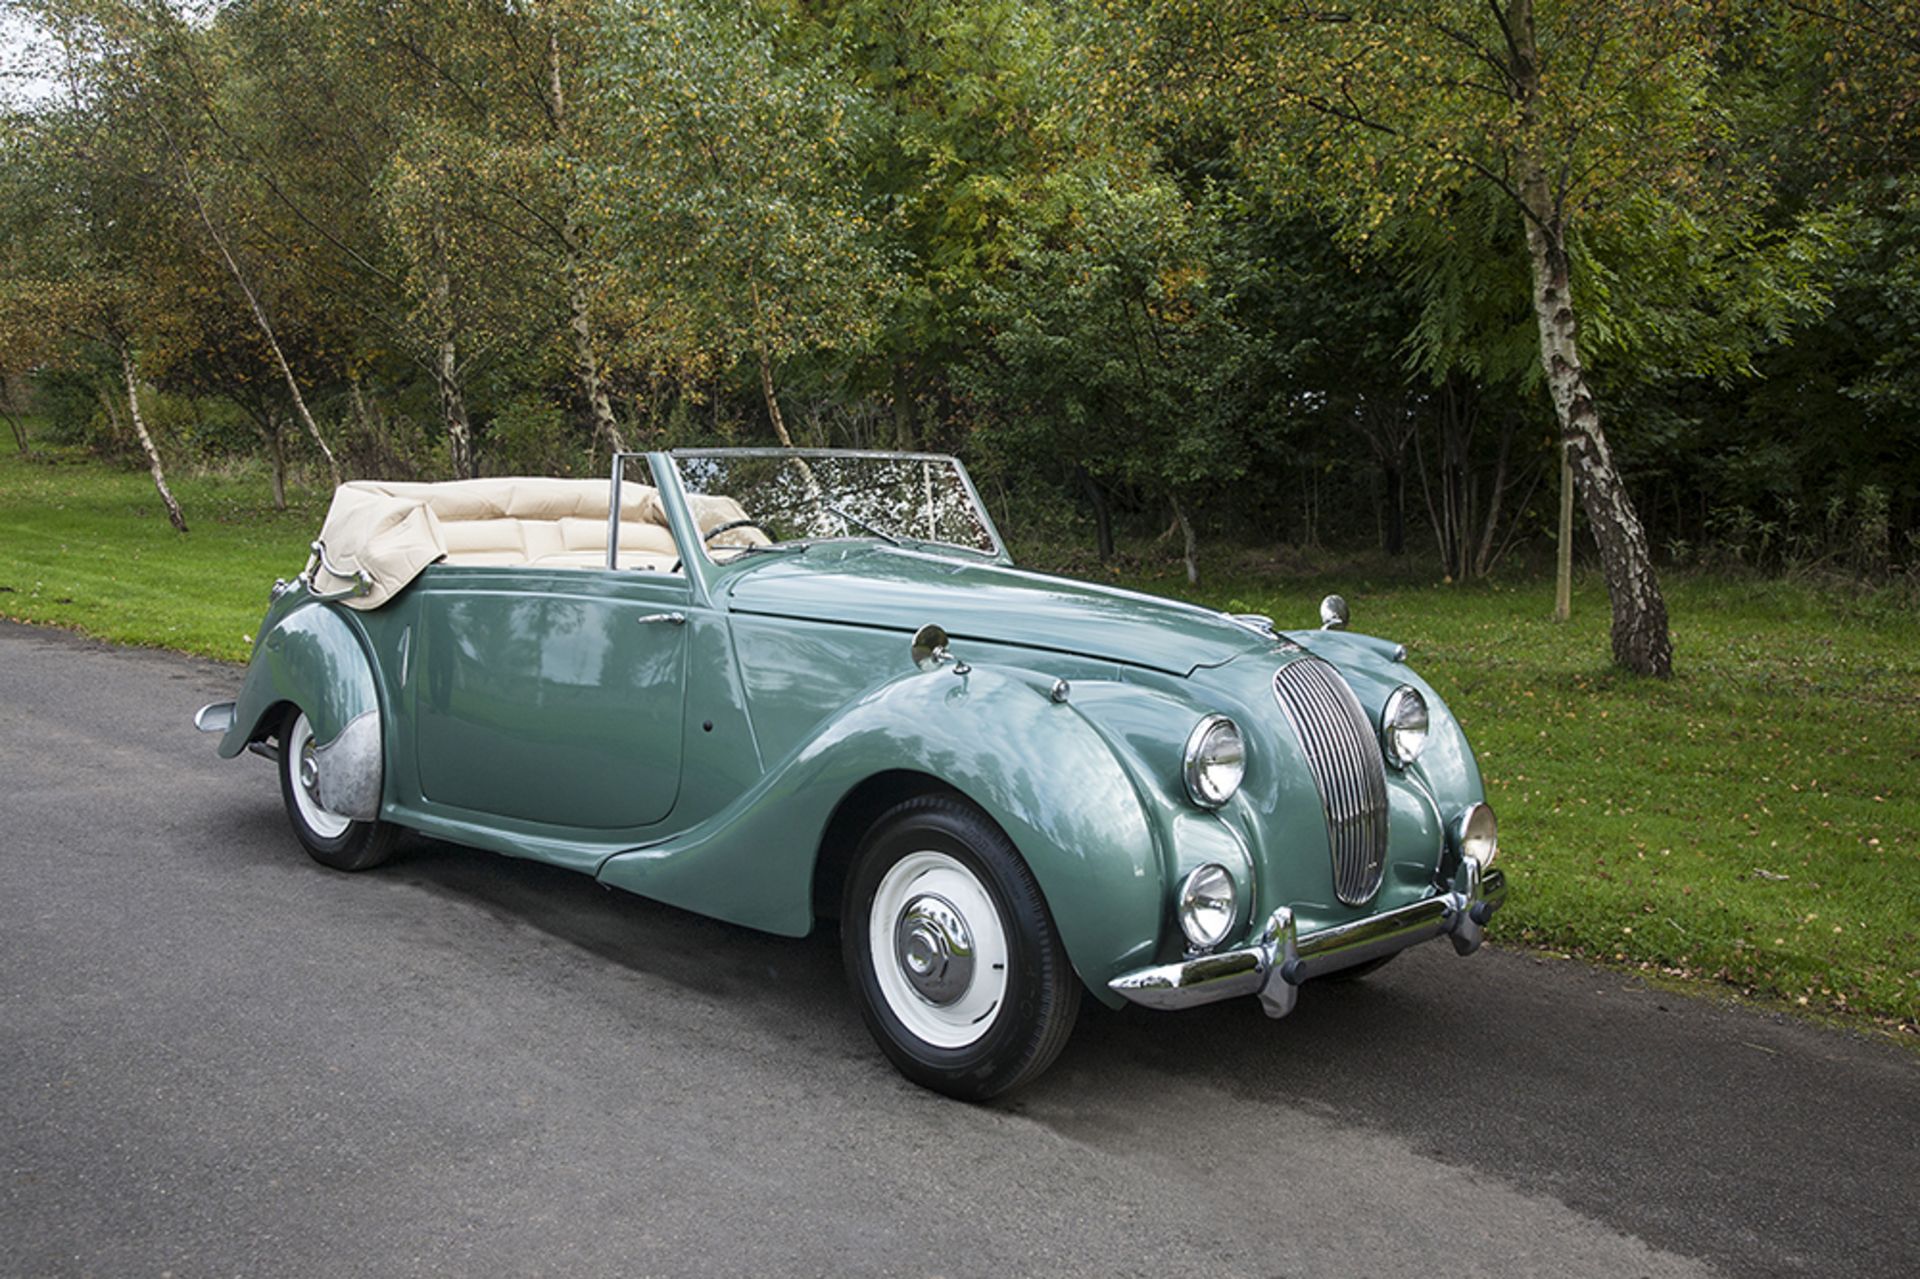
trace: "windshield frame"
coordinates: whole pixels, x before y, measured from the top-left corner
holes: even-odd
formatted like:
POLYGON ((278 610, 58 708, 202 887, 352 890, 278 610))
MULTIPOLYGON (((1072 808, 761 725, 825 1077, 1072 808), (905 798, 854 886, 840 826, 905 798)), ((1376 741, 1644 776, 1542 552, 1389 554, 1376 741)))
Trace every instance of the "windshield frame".
MULTIPOLYGON (((852 460, 857 459, 948 464, 956 471, 976 518, 992 543, 992 552, 974 546, 917 537, 909 533, 897 533, 902 547, 915 550, 950 551, 1007 565, 1013 562, 1003 539, 963 462, 956 455, 898 450, 761 447, 687 447, 668 450, 664 455, 673 465, 674 477, 683 491, 691 495, 680 461, 687 458, 771 458, 852 460)), ((774 545, 804 546, 830 540, 884 540, 869 534, 860 534, 844 539, 810 539, 774 545)))

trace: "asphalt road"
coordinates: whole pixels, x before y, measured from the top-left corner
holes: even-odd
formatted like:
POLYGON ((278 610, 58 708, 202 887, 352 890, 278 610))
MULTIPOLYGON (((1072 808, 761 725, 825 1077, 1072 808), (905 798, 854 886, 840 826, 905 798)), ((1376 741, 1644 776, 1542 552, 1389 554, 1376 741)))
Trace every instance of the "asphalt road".
POLYGON ((1294 1017, 1272 1024, 1251 1001, 1176 1015, 1089 1010, 1050 1075, 1006 1105, 971 1109, 908 1086, 873 1048, 843 985, 834 937, 768 938, 609 891, 563 871, 419 840, 383 871, 348 877, 311 864, 287 832, 271 767, 253 756, 220 762, 190 713, 238 689, 238 669, 0 624, 0 1275, 804 1274, 1572 1275, 1819 1274, 1910 1276, 1920 1270, 1920 1055, 1882 1042, 1648 990, 1623 977, 1493 949, 1465 962, 1428 945, 1365 982, 1304 992, 1294 1017))

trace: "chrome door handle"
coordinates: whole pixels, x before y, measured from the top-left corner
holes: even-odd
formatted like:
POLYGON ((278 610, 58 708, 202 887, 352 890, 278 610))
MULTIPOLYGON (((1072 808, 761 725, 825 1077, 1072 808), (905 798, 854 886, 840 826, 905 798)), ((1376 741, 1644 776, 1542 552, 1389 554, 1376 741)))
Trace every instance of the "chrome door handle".
POLYGON ((639 624, 660 623, 662 622, 677 626, 685 623, 687 619, 685 614, 677 611, 648 614, 640 616, 635 620, 639 624))

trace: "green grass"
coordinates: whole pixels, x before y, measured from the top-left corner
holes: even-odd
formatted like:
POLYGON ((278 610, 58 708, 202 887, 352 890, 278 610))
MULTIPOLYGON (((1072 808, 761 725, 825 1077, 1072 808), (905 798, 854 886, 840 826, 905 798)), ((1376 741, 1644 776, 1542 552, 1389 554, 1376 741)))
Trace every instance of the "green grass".
POLYGON ((327 494, 290 490, 288 511, 273 509, 265 475, 211 476, 168 475, 191 531, 183 536, 172 528, 146 470, 123 470, 57 453, 42 453, 29 462, 10 451, 0 455, 0 616, 78 629, 101 638, 234 660, 245 659, 274 578, 298 573, 326 508, 327 494))
MULTIPOLYGON (((1172 564, 1138 557, 1120 574, 1071 565, 1083 574, 1242 611, 1268 612, 1287 628, 1314 625, 1320 595, 1338 589, 1352 604, 1356 629, 1397 639, 1469 729, 1502 825, 1502 859, 1514 888, 1494 937, 1894 1028, 1920 1032, 1920 622, 1909 597, 1827 594, 1782 581, 1681 578, 1666 582, 1676 645, 1676 678, 1664 683, 1627 677, 1607 665, 1607 603, 1597 581, 1581 582, 1571 623, 1550 620, 1551 584, 1453 587, 1360 557, 1333 574, 1243 558, 1211 568, 1205 588, 1190 592, 1172 564)), ((32 464, 0 459, 0 616, 77 628, 102 638, 243 659, 273 579, 297 571, 325 508, 324 494, 299 492, 287 513, 271 509, 263 476, 179 478, 175 484, 194 532, 173 533, 145 474, 70 459, 32 464)))

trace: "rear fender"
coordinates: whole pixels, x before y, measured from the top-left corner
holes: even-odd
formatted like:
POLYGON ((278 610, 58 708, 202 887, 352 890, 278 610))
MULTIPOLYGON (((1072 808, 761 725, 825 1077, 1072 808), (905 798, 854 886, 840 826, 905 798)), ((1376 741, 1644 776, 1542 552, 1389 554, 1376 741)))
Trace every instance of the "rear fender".
POLYGON ((1165 902, 1157 831, 1125 766, 1074 706, 1048 697, 1045 682, 1017 669, 975 664, 962 676, 949 667, 904 676, 865 695, 728 811, 677 840, 611 857, 599 869, 601 881, 639 894, 769 931, 800 936, 813 924, 812 882, 821 838, 842 799, 870 776, 899 769, 923 773, 960 792, 997 823, 1020 851, 1045 896, 1065 949, 1084 982, 1104 999, 1108 978, 1152 959, 1158 940, 1165 902))
POLYGON ((272 623, 255 649, 235 709, 234 721, 217 746, 218 755, 229 759, 274 732, 273 710, 288 702, 305 712, 321 750, 339 745, 352 727, 348 740, 365 746, 369 739, 376 752, 381 739, 378 695, 370 661, 355 629, 328 605, 306 604, 292 609, 272 623))

